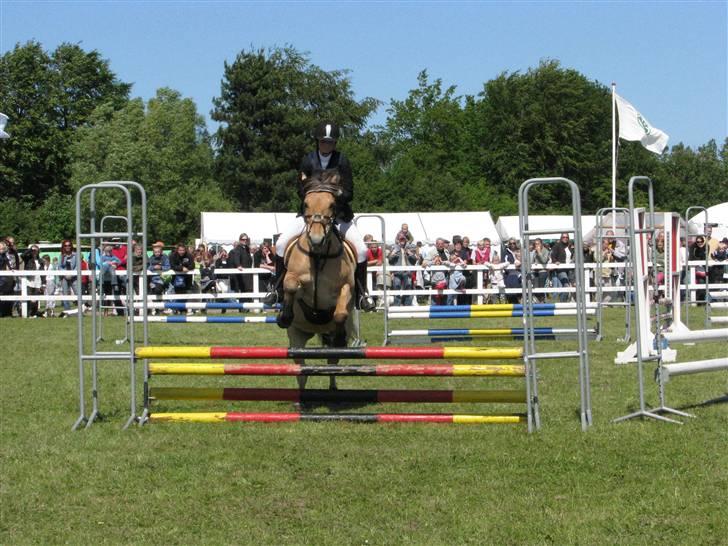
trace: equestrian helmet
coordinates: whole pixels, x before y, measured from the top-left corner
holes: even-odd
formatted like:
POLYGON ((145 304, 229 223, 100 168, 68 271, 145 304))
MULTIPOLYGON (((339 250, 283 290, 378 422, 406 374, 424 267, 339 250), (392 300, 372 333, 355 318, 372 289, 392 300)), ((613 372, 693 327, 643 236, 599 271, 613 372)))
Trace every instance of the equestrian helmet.
POLYGON ((335 123, 328 121, 323 122, 319 123, 315 130, 314 135, 315 138, 320 141, 334 141, 338 140, 339 136, 339 127, 335 123))

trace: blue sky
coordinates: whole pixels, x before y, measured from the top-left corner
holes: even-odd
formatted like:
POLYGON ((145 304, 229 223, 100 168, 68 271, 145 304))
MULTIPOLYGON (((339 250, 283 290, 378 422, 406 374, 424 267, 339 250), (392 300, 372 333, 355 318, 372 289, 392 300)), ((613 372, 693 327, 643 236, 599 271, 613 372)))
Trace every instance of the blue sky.
POLYGON ((49 51, 65 40, 102 53, 121 80, 134 83, 132 94, 147 99, 160 87, 169 86, 194 99, 200 112, 209 120, 213 97, 219 94, 224 61, 231 61, 242 49, 288 45, 310 53, 311 62, 327 70, 348 69, 357 98, 372 96, 386 103, 369 123, 384 123, 388 100, 405 98, 423 68, 447 85, 456 85, 460 94, 478 94, 484 82, 505 71, 523 71, 538 65, 540 59, 553 58, 604 84, 617 83, 617 91, 628 100, 655 126, 670 134, 670 145, 680 142, 696 147, 713 138, 721 142, 728 133, 728 2, 305 2, 165 2, 31 1, 0 0, 0 52, 12 49, 16 43, 36 39, 49 51))

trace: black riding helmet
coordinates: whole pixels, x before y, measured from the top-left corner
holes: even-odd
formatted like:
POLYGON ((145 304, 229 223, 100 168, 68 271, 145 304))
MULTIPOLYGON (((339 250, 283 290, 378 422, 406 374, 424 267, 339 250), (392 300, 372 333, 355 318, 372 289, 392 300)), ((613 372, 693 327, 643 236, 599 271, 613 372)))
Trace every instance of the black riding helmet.
POLYGON ((325 121, 318 124, 314 132, 314 136, 317 140, 330 141, 334 141, 338 140, 339 136, 339 127, 334 123, 329 121, 325 121))

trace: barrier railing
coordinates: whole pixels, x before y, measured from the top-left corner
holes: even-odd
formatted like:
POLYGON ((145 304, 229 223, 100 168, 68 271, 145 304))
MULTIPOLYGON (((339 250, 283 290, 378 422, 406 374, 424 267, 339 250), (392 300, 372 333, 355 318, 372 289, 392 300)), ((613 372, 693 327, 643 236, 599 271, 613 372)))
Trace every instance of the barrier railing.
MULTIPOLYGON (((227 268, 214 271, 218 278, 217 291, 212 293, 189 292, 185 293, 175 293, 170 289, 161 295, 148 294, 147 301, 186 300, 245 299, 257 300, 265 296, 267 291, 261 284, 261 275, 269 275, 270 271, 260 268, 238 269, 227 268), (227 280, 228 275, 253 275, 251 292, 231 292, 227 280)), ((64 277, 72 276, 74 281, 65 281, 75 290, 75 272, 61 270, 19 271, 0 271, 0 276, 16 276, 16 289, 14 293, 0 296, 0 301, 11 301, 15 303, 40 302, 52 303, 59 302, 77 302, 75 292, 65 295, 59 294, 64 277), (30 291, 38 281, 38 277, 43 279, 44 293, 34 294, 30 291), (54 294, 47 291, 51 279, 54 294)), ((492 270, 488 265, 470 265, 465 267, 457 266, 459 270, 475 273, 476 277, 475 287, 458 290, 445 288, 417 287, 410 289, 400 289, 386 288, 387 297, 467 295, 474 296, 474 303, 483 303, 486 297, 498 298, 507 294, 521 294, 521 288, 486 287, 484 273, 492 270)), ((588 303, 602 303, 606 297, 624 297, 629 288, 623 285, 598 286, 599 279, 596 274, 597 263, 586 263, 584 277, 588 303)), ((705 267, 705 260, 688 261, 686 281, 679 285, 686 295, 685 299, 692 303, 699 303, 694 294, 706 290, 706 284, 696 282, 696 268, 705 267)), ((418 273, 442 271, 448 273, 457 268, 446 266, 390 266, 386 267, 389 274, 407 271, 418 273)), ((381 298, 386 294, 382 287, 373 286, 371 276, 381 273, 382 267, 369 267, 370 295, 381 298)), ((572 293, 576 290, 573 286, 556 288, 548 287, 532 289, 535 294, 553 294, 572 293)), ((710 291, 720 292, 728 289, 728 275, 724 274, 723 283, 710 283, 710 291)), ((544 267, 549 272, 557 270, 574 270, 573 264, 544 267)), ((609 269, 625 269, 625 263, 603 263, 601 267, 609 269)), ((89 278, 93 275, 100 276, 100 271, 84 270, 81 276, 89 278)), ((708 266, 728 267, 726 262, 708 260, 708 266)), ((127 271, 116 271, 120 284, 124 284, 127 271)), ((199 270, 186 273, 172 273, 189 275, 199 279, 199 270)), ((119 297, 114 295, 105 295, 105 301, 113 301, 119 297)), ((21 305, 22 316, 28 316, 27 305, 21 305)), ((142 297, 140 289, 133 297, 135 301, 140 301, 142 297)), ((92 299, 90 295, 82 295, 82 301, 90 303, 92 299)), ((514 265, 503 269, 517 269, 514 265)), ((540 269, 534 265, 534 270, 540 269)))

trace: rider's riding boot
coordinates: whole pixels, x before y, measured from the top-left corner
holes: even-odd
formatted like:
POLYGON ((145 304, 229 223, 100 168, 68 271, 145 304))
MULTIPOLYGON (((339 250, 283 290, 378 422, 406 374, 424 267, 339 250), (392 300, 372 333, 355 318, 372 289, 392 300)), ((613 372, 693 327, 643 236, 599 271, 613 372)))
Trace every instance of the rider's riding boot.
POLYGON ((355 304, 357 308, 366 312, 376 310, 376 305, 373 299, 369 295, 367 289, 367 262, 365 261, 357 264, 355 276, 355 304))
POLYGON ((263 298, 262 302, 266 305, 273 305, 277 303, 282 303, 284 294, 283 286, 283 281, 287 270, 285 264, 284 259, 277 255, 275 256, 276 276, 276 284, 273 290, 263 298))

